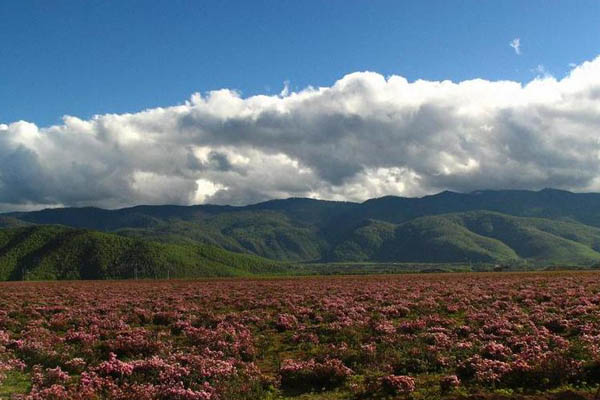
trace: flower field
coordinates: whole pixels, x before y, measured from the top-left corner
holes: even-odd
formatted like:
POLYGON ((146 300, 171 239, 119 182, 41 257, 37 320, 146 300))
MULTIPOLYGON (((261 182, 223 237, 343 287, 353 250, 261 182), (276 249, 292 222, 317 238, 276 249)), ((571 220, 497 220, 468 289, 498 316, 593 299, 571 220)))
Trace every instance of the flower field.
POLYGON ((0 284, 0 396, 33 399, 263 399, 293 398, 359 399, 376 398, 446 399, 509 395, 553 396, 560 392, 591 399, 600 381, 600 274, 591 272, 566 273, 457 274, 182 281, 18 282, 0 284))

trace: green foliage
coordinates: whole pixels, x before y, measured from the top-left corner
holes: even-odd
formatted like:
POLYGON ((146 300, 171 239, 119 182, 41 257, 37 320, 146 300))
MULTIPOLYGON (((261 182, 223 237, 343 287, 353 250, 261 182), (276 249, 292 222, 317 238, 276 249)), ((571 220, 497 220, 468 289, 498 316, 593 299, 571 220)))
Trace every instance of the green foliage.
POLYGON ((362 225, 358 226, 355 230, 351 231, 348 238, 333 248, 330 259, 348 261, 366 261, 377 257, 378 252, 380 252, 385 243, 394 238, 395 225, 381 221, 371 220, 366 220, 362 225))
POLYGON ((4 375, 7 375, 0 385, 0 399, 9 399, 18 394, 22 394, 23 395, 29 392, 31 388, 31 378, 28 374, 16 371, 10 371, 4 375))
MULTIPOLYGON (((288 262, 419 263, 463 263, 475 269, 482 263, 527 267, 538 264, 587 266, 600 262, 600 214, 600 194, 577 194, 555 190, 536 191, 482 191, 466 194, 447 192, 421 198, 384 197, 360 203, 336 202, 297 198, 271 201, 243 207, 205 205, 195 206, 141 206, 119 210, 105 210, 94 208, 69 208, 0 215, 0 227, 16 227, 33 224, 58 224, 113 233, 133 239, 162 243, 171 263, 188 265, 196 256, 199 246, 218 247, 228 251, 288 262)), ((104 269, 116 264, 112 251, 94 241, 79 238, 82 249, 73 257, 89 257, 104 269)), ((148 273, 153 274, 165 273, 163 269, 153 267, 148 273)), ((155 243, 151 249, 143 249, 149 254, 161 247, 155 243)), ((7 250, 6 258, 16 257, 15 253, 7 250)), ((165 256, 157 254, 156 258, 164 261, 165 256)), ((122 244, 118 242, 113 244, 117 250, 122 244)), ((206 266, 211 274, 220 274, 206 266)), ((57 271, 49 267, 49 276, 57 271)), ((35 241, 25 246, 35 246, 35 241)))
POLYGON ((0 280, 41 279, 47 280, 62 279, 110 279, 145 278, 181 278, 215 276, 244 276, 258 274, 268 274, 286 272, 288 267, 265 259, 250 255, 235 254, 214 246, 199 244, 172 244, 149 242, 117 235, 86 230, 55 226, 34 226, 32 227, 0 230, 0 280))
POLYGON ((405 262, 424 262, 437 263, 450 262, 515 264, 520 260, 527 260, 547 264, 569 264, 590 265, 600 260, 600 253, 596 251, 600 242, 600 229, 573 222, 558 221, 536 218, 515 217, 493 212, 481 211, 465 212, 416 218, 396 226, 376 220, 351 232, 349 236, 335 247, 331 253, 330 260, 339 261, 352 260, 356 261, 405 262))
POLYGON ((21 227, 25 226, 30 225, 30 224, 15 217, 3 216, 0 215, 0 228, 8 228, 21 227))
POLYGON ((292 223, 289 218, 282 214, 270 211, 241 211, 243 212, 225 213, 190 221, 178 219, 171 219, 151 229, 122 229, 117 232, 122 235, 174 243, 202 243, 214 245, 233 251, 253 254, 273 259, 294 261, 318 259, 325 244, 318 236, 316 228, 292 223))
MULTIPOLYGON (((466 262, 470 260, 480 262, 502 261, 517 258, 516 254, 509 248, 499 241, 476 234, 446 218, 437 216, 419 218, 396 227, 392 230, 388 230, 385 239, 380 242, 374 252, 372 247, 365 251, 371 251, 370 259, 380 261, 419 262, 466 262)), ((344 241, 341 246, 345 245, 344 241)))

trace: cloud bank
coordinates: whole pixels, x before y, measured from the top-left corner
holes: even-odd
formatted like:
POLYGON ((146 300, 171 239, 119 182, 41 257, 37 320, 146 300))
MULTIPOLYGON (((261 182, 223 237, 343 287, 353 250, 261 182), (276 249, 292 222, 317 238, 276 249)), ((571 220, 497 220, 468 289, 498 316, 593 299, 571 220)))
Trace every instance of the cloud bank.
POLYGON ((117 207, 139 204, 252 203, 267 199, 298 196, 357 201, 388 194, 414 196, 445 190, 468 191, 487 188, 539 188, 554 187, 580 191, 600 191, 600 57, 573 68, 569 75, 559 80, 549 76, 539 77, 525 85, 516 82, 476 80, 459 82, 409 81, 399 76, 386 77, 372 72, 356 72, 343 77, 330 87, 312 88, 270 96, 261 95, 245 98, 231 89, 193 95, 185 104, 129 114, 98 115, 88 120, 65 116, 63 124, 44 128, 22 121, 0 125, 0 210, 63 205, 117 207))

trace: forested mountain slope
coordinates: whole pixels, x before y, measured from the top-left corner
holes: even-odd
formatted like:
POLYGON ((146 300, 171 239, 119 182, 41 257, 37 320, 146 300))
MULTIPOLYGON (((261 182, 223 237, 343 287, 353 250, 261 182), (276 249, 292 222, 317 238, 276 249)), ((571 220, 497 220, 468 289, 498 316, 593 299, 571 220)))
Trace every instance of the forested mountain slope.
POLYGON ((43 226, 39 225, 22 228, 0 229, 0 280, 41 279, 106 279, 187 277, 220 276, 242 276, 258 274, 268 274, 286 271, 285 265, 255 256, 232 253, 214 246, 197 244, 166 244, 139 240, 118 235, 61 226, 43 226))
POLYGON ((112 233, 127 237, 183 247, 203 245, 214 246, 233 252, 250 254, 281 261, 324 261, 449 262, 511 262, 515 260, 531 260, 536 262, 589 264, 598 261, 598 228, 600 224, 600 193, 581 194, 549 189, 538 191, 480 191, 469 193, 444 192, 420 198, 408 198, 389 196, 359 203, 326 201, 298 198, 270 201, 242 207, 208 205, 186 206, 140 206, 116 210, 92 208, 67 208, 5 214, 0 217, 0 227, 15 227, 33 224, 57 224, 112 233))

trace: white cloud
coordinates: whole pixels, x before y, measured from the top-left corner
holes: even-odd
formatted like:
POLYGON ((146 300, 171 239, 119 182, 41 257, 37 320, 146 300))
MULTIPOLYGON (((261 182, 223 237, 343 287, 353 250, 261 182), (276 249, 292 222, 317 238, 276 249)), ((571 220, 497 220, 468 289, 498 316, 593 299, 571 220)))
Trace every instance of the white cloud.
POLYGON ((196 191, 194 198, 194 203, 203 203, 206 199, 206 198, 211 196, 220 190, 226 189, 221 185, 201 178, 196 181, 197 186, 196 191))
POLYGON ((509 42, 509 46, 513 48, 516 54, 520 56, 521 52, 520 46, 521 46, 520 42, 520 38, 516 38, 509 42))
POLYGON ((289 86, 290 86, 290 82, 291 81, 287 80, 282 84, 284 84, 283 88, 280 93, 281 98, 282 97, 285 97, 289 95, 290 91, 289 86))
POLYGON ((538 78, 548 78, 552 77, 552 74, 548 71, 544 65, 540 64, 538 64, 535 68, 531 69, 531 72, 535 73, 538 78))
POLYGON ((476 80, 460 82, 419 80, 411 83, 401 76, 386 77, 372 72, 357 72, 343 77, 331 86, 243 98, 237 91, 223 90, 194 95, 183 105, 152 109, 133 114, 107 114, 84 120, 67 116, 61 125, 42 127, 23 121, 0 125, 0 208, 4 210, 60 205, 118 207, 143 203, 165 203, 188 204, 200 202, 245 204, 273 198, 309 196, 331 199, 359 200, 389 194, 415 196, 446 190, 467 191, 488 188, 532 188, 555 187, 574 190, 600 190, 600 57, 576 67, 561 80, 545 74, 524 85, 517 82, 476 80))

